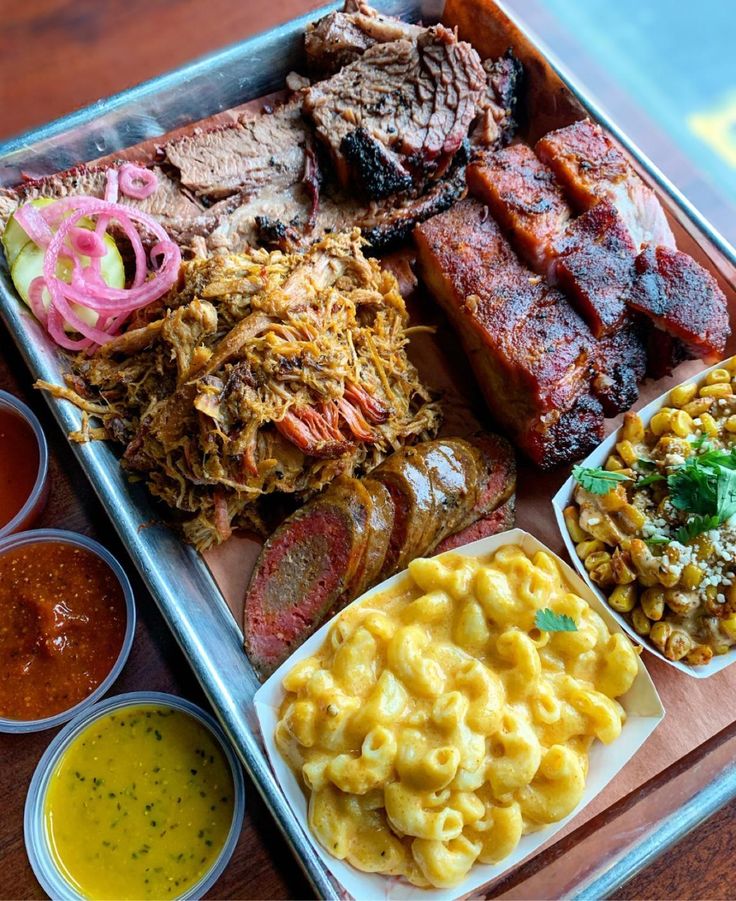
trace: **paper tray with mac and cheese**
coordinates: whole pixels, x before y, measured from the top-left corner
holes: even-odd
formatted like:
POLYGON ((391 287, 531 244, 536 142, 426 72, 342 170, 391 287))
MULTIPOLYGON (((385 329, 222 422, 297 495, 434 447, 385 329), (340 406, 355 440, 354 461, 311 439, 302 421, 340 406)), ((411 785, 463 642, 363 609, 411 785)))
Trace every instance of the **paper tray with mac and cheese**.
MULTIPOLYGON (((367 791, 366 772, 356 770, 348 779, 343 771, 347 761, 339 739, 341 712, 362 709, 366 721, 364 725, 368 744, 373 734, 395 731, 382 711, 396 706, 395 689, 382 679, 363 688, 359 673, 373 666, 387 647, 393 671, 406 672, 403 683, 414 688, 409 693, 419 701, 408 718, 420 722, 437 715, 437 706, 456 704, 460 696, 478 699, 478 687, 458 675, 457 680, 442 677, 442 688, 427 686, 426 674, 412 669, 413 662, 422 656, 418 648, 414 651, 408 633, 398 651, 392 649, 388 637, 385 646, 362 629, 369 646, 355 633, 366 620, 352 618, 366 608, 373 614, 382 609, 381 600, 406 591, 408 575, 402 572, 376 587, 320 629, 274 673, 255 695, 254 703, 270 762, 291 806, 301 822, 322 823, 319 842, 311 829, 308 836, 319 856, 349 894, 355 898, 419 899, 425 897, 447 901, 471 893, 510 870, 548 843, 603 790, 640 749, 665 716, 662 704, 641 659, 636 656, 629 689, 618 699, 626 715, 620 735, 608 745, 595 740, 590 750, 589 767, 580 798, 573 787, 574 777, 550 780, 549 796, 520 802, 539 820, 535 831, 510 839, 507 856, 495 864, 475 864, 459 883, 450 887, 420 888, 376 873, 362 872, 325 851, 323 845, 361 856, 361 868, 380 870, 388 853, 398 853, 394 836, 388 836, 386 845, 378 841, 373 844, 365 837, 370 830, 354 812, 367 791), (329 776, 350 794, 352 808, 329 808, 329 788, 316 774, 320 768, 324 771, 324 749, 311 754, 303 770, 315 774, 312 779, 312 808, 308 804, 306 794, 283 755, 284 745, 279 746, 276 737, 282 717, 304 716, 307 707, 312 714, 309 725, 290 723, 289 734, 310 731, 310 748, 320 743, 320 735, 327 736, 325 745, 334 751, 329 776), (574 810, 552 824, 540 825, 551 810, 566 804, 565 793, 575 793, 574 810), (333 657, 333 668, 316 666, 316 656, 323 647, 338 648, 333 657), (299 693, 295 708, 284 712, 285 686, 299 693), (326 712, 322 723, 313 721, 313 709, 326 712), (317 694, 307 685, 303 692, 297 688, 311 680, 317 694), (319 805, 327 805, 329 815, 316 812, 319 805), (332 688, 323 687, 328 679, 332 688)), ((500 549, 518 548, 531 558, 541 552, 558 565, 567 590, 579 596, 577 609, 586 604, 599 615, 614 637, 622 632, 608 608, 569 566, 552 554, 538 539, 518 528, 500 535, 477 541, 422 565, 425 573, 420 590, 410 594, 414 604, 426 602, 447 589, 447 581, 427 570, 442 570, 442 561, 454 554, 486 562, 500 549)), ((513 765, 523 771, 535 755, 522 722, 513 711, 534 703, 530 694, 525 702, 525 690, 554 671, 544 667, 529 641, 525 650, 509 653, 505 690, 515 707, 505 707, 508 730, 505 740, 518 751, 513 765), (508 679, 518 679, 527 685, 525 689, 508 684, 508 679)), ((500 647, 518 637, 517 627, 534 611, 545 608, 554 601, 546 581, 529 582, 526 587, 522 576, 517 576, 512 559, 495 573, 505 578, 519 607, 509 606, 505 619, 499 606, 486 608, 498 619, 499 636, 494 636, 500 647), (514 630, 503 637, 504 626, 514 630)), ((456 632, 441 639, 431 629, 441 616, 451 619, 446 610, 430 610, 428 604, 411 620, 405 607, 395 611, 394 625, 428 629, 434 652, 424 655, 424 659, 441 660, 444 654, 459 655, 466 661, 467 672, 473 672, 473 648, 487 647, 488 637, 483 626, 466 627, 464 638, 456 632), (473 637, 476 627, 483 633, 477 640, 473 637)), ((407 772, 406 797, 416 799, 416 810, 410 813, 396 800, 396 828, 401 834, 401 825, 417 834, 427 826, 416 827, 416 817, 434 805, 435 818, 443 809, 426 801, 441 794, 436 788, 449 780, 435 782, 432 774, 407 772)), ((620 674, 627 664, 626 655, 606 645, 596 666, 610 665, 610 673, 620 674)), ((516 784, 525 785, 529 777, 515 773, 499 776, 502 789, 516 784)), ((570 658, 564 653, 554 660, 573 659, 582 652, 585 632, 571 633, 577 643, 570 658)), ((459 759, 472 744, 472 734, 456 733, 459 759)), ((425 870, 432 872, 433 866, 451 872, 451 861, 422 861, 425 870)), ((453 801, 448 790, 444 803, 452 805, 462 793, 455 792, 453 801)), ((482 768, 494 769, 494 758, 483 759, 482 768)), ((434 853, 429 840, 421 848, 422 855, 434 853)), ((555 691, 551 706, 559 706, 563 699, 555 691)), ((402 730, 401 742, 407 743, 404 725, 394 727, 402 730)), ((484 833, 470 829, 470 833, 478 840, 484 833)), ((529 709, 529 722, 535 722, 535 713, 529 709)), ((459 816, 451 806, 443 810, 459 816)), ((454 655, 451 669, 458 665, 454 655)), ((416 725, 415 735, 424 727, 416 725)), ((474 722, 471 706, 469 721, 474 722)), ((436 825, 438 838, 442 828, 436 825)), ((384 627, 379 624, 374 635, 384 627)), ((371 766, 364 759, 361 766, 371 766)), ((386 807, 392 812, 390 799, 386 807)))

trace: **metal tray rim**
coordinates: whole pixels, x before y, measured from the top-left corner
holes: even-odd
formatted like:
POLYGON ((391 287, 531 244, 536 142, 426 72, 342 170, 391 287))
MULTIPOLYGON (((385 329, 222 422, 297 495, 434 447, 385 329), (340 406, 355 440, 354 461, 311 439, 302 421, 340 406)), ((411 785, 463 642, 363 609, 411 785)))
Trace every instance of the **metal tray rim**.
MULTIPOLYGON (((296 821, 272 773, 255 731, 240 706, 240 694, 227 682, 228 669, 238 672, 232 653, 242 654, 239 630, 203 560, 165 528, 149 527, 155 515, 143 491, 129 488, 109 448, 74 444, 72 449, 107 512, 112 523, 192 667, 247 770, 319 897, 340 899, 341 892, 313 852, 300 823, 296 821), (215 629, 227 639, 214 654, 197 632, 202 629, 215 629), (164 553, 180 577, 169 583, 159 568, 164 553), (182 591, 199 603, 194 613, 184 614, 180 608, 182 591)), ((246 48, 255 51, 266 42, 287 41, 308 22, 343 5, 338 1, 191 62, 0 144, 0 169, 7 158, 20 156, 40 141, 57 138, 129 103, 186 83, 192 76, 232 62, 246 48)), ((604 112, 587 95, 565 67, 534 32, 500 0, 492 0, 529 39, 583 108, 614 135, 669 200, 692 235, 699 232, 719 251, 730 265, 736 267, 736 250, 604 112)), ((683 812, 691 815, 666 819, 659 830, 609 865, 605 864, 580 887, 576 897, 600 897, 608 895, 696 825, 696 816, 713 812, 736 795, 736 768, 695 796, 683 812)), ((20 309, 4 272, 0 286, 0 312, 34 378, 57 380, 60 362, 45 344, 33 318, 20 309)), ((46 397, 53 414, 65 432, 79 427, 79 413, 46 397)), ((440 13, 442 0, 429 0, 440 13)), ((374 6, 385 8, 387 0, 375 0, 374 6)), ((411 0, 414 10, 420 10, 421 0, 411 0)))

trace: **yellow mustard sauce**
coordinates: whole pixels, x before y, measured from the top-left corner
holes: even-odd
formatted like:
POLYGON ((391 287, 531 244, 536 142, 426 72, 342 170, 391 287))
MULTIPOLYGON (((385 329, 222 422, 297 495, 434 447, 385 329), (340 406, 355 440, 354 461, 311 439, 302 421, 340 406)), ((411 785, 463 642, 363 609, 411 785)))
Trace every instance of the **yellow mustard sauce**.
POLYGON ((166 706, 138 705, 116 710, 90 724, 65 751, 50 778, 45 803, 45 826, 54 860, 70 884, 84 896, 97 899, 151 899, 174 898, 183 894, 210 869, 225 843, 232 822, 234 786, 230 767, 217 741, 205 727, 187 713, 166 706))

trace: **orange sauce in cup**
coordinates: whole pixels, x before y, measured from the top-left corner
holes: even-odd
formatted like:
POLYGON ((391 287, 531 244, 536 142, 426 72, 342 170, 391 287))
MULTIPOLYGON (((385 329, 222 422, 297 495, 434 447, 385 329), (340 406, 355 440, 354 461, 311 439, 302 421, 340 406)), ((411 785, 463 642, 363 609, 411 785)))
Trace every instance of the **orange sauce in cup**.
POLYGON ((88 696, 105 678, 116 662, 124 640, 127 621, 127 611, 123 591, 114 573, 106 563, 90 551, 62 541, 40 541, 13 548, 0 555, 0 717, 17 720, 38 720, 67 710, 88 696))
POLYGON ((0 404, 0 528, 8 524, 22 509, 32 492, 38 475, 39 463, 39 452, 37 439, 31 426, 19 415, 11 409, 0 404))

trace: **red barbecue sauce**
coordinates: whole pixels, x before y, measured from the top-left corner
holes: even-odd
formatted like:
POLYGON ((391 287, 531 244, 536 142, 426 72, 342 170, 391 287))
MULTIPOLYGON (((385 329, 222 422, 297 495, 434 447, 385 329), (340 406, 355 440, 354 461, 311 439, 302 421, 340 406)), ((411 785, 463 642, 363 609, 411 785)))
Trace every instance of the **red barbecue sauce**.
POLYGON ((11 719, 32 720, 44 718, 68 709, 88 696, 112 669, 123 643, 127 618, 124 595, 117 579, 106 563, 89 551, 63 542, 38 542, 13 549, 0 556, 0 716, 11 719))
POLYGON ((38 475, 39 463, 39 452, 37 439, 30 425, 19 415, 11 409, 0 405, 0 527, 7 525, 20 511, 28 499, 34 487, 38 475))

